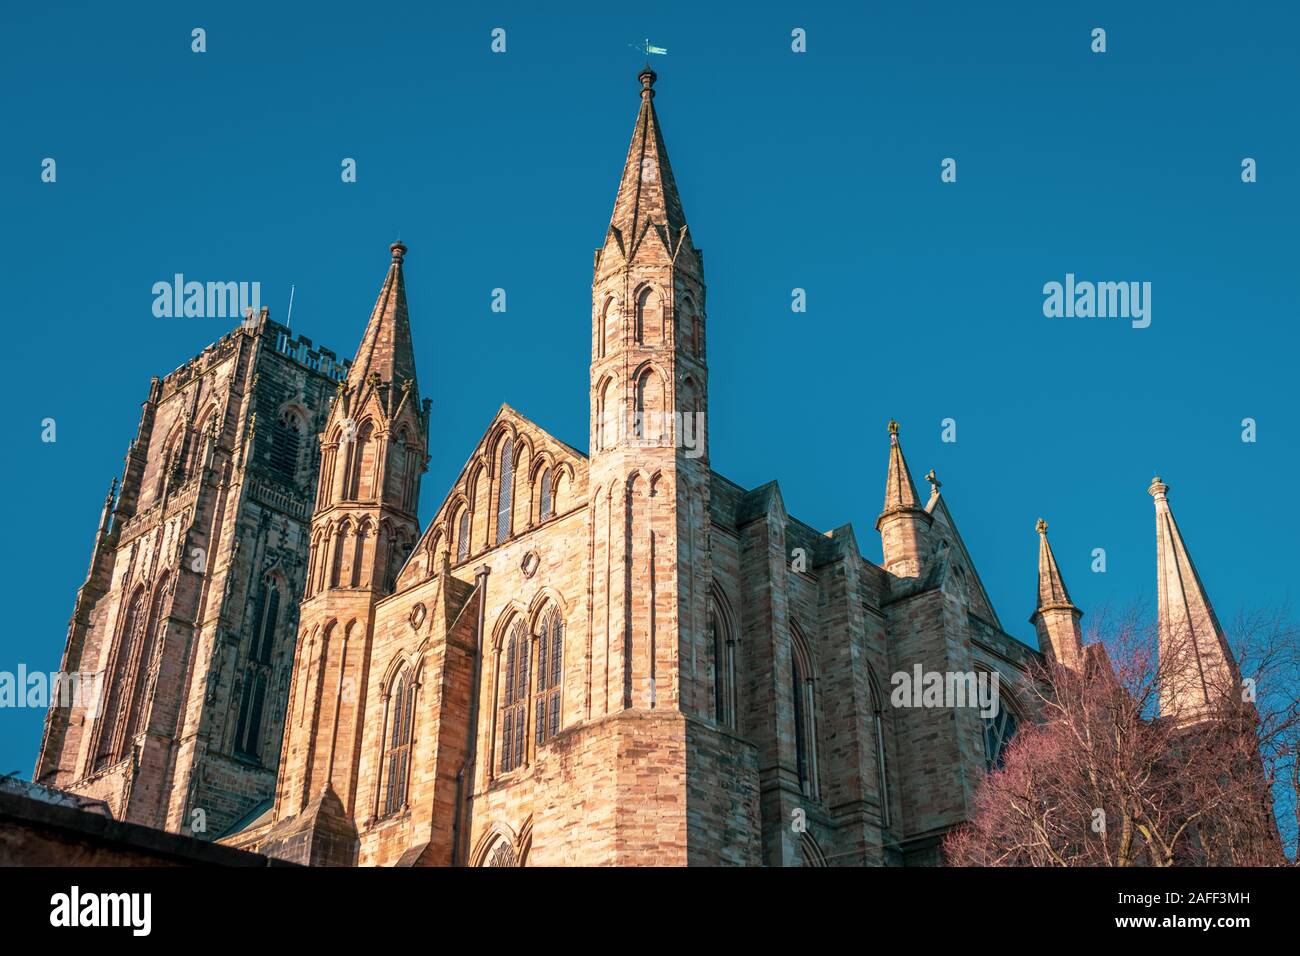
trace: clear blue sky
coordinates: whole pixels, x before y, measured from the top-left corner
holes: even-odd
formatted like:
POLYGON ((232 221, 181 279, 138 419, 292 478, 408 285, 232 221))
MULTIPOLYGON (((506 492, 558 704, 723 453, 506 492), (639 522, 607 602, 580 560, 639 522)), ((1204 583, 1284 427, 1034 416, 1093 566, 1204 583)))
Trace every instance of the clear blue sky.
MULTIPOLYGON (((713 467, 746 486, 778 478, 791 514, 820 529, 852 521, 867 556, 880 558, 874 523, 884 495, 888 417, 897 417, 917 482, 933 466, 1006 628, 1031 644, 1037 541, 1032 524, 1044 515, 1074 599, 1086 609, 1154 600, 1154 519, 1146 484, 1158 469, 1219 614, 1288 601, 1300 522, 1286 498, 1300 466, 1296 429, 1297 13, 1294 5, 1078 3, 772 4, 311 4, 6 4, 0 15, 0 77, 7 92, 0 166, 0 270, 9 338, 3 481, 7 626, 0 633, 0 670, 56 668, 104 493, 133 435, 149 380, 180 365, 231 326, 222 320, 154 318, 150 286, 179 272, 203 280, 256 280, 278 320, 296 283, 293 327, 342 354, 354 351, 398 234, 409 246, 407 277, 421 385, 433 401, 433 449, 420 512, 427 521, 500 402, 508 402, 567 442, 586 447, 591 255, 602 240, 638 102, 636 40, 661 44, 657 105, 694 239, 707 253, 713 467), (1151 281, 1153 324, 1043 317, 1041 287, 1069 272, 1083 279, 1151 281), (1108 30, 1108 53, 1089 52, 1094 26, 1108 30), (1245 156, 1258 159, 1259 183, 1239 181, 1245 156), (958 183, 940 183, 942 158, 958 160, 958 183), (507 53, 489 52, 491 28, 507 30, 507 53), (358 160, 358 183, 340 182, 342 158, 358 160), (1240 441, 1242 418, 1258 419, 1258 443, 1240 441), (208 53, 190 52, 193 27, 206 28, 208 53), (808 312, 790 312, 792 288, 807 289, 808 312), (792 28, 807 30, 807 54, 790 52, 792 28), (494 287, 508 291, 506 315, 489 311, 494 287), (940 442, 940 421, 957 419, 958 442, 940 442), (57 159, 57 183, 40 182, 42 158, 57 159), (43 418, 57 419, 57 443, 40 442, 43 418), (1107 549, 1107 573, 1088 570, 1095 547, 1107 549)), ((0 709, 0 771, 32 771, 43 714, 0 709)))

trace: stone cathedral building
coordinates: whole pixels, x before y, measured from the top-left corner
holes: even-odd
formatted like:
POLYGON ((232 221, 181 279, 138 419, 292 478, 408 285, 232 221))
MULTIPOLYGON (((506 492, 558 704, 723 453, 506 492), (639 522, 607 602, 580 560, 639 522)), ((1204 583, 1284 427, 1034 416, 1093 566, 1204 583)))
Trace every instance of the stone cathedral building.
MULTIPOLYGON (((776 482, 745 489, 714 470, 708 447, 709 333, 703 256, 687 223, 654 106, 654 72, 645 68, 631 144, 592 279, 589 453, 584 454, 503 404, 422 532, 416 514, 431 424, 418 382, 399 241, 354 360, 341 363, 262 316, 152 387, 115 504, 110 495, 69 632, 64 669, 104 672, 110 691, 98 717, 52 709, 36 780, 106 800, 120 817, 189 833, 200 810, 210 838, 292 861, 327 865, 563 865, 567 864, 912 865, 938 862, 941 837, 967 817, 975 790, 1022 718, 1014 686, 1038 653, 1003 631, 933 472, 927 501, 918 496, 894 422, 884 444, 883 565, 865 560, 850 525, 820 532, 791 516, 776 482), (973 708, 890 707, 891 674, 923 671, 999 674, 1003 704, 994 717, 973 708)), ((1085 658, 1078 620, 1042 527, 1035 629, 1046 654, 1072 665, 1085 658)), ((1161 566, 1161 615, 1201 593, 1160 485, 1161 566)))

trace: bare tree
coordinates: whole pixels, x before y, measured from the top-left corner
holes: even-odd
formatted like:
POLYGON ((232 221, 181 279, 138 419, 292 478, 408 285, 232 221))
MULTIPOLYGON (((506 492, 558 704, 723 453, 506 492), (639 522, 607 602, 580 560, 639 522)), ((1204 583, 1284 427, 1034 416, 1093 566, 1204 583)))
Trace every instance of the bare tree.
POLYGON ((978 790, 971 822, 949 835, 944 853, 952 865, 1100 866, 1283 865, 1295 861, 1300 814, 1300 645, 1296 629, 1282 613, 1242 616, 1232 630, 1231 655, 1214 657, 1201 634, 1156 634, 1132 612, 1100 630, 1108 639, 1088 646, 1081 671, 1041 664, 1028 680, 1037 719, 1023 727, 1008 749, 1002 768, 988 775, 978 790))

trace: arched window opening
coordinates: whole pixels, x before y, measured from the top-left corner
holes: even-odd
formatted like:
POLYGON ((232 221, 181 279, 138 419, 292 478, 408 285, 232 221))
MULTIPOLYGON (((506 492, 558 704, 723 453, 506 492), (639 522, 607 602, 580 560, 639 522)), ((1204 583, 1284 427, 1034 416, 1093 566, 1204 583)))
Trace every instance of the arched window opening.
POLYGON ((237 721, 235 747, 236 753, 251 758, 259 758, 261 728, 266 696, 267 676, 265 670, 249 668, 245 675, 243 683, 240 708, 237 721))
POLYGON ((498 500, 496 520, 496 544, 502 544, 510 536, 514 477, 514 438, 507 437, 503 442, 500 462, 498 500))
POLYGON ((791 668, 797 771, 801 787, 805 795, 814 800, 819 798, 817 763, 815 699, 815 680, 812 656, 801 632, 792 625, 791 632, 792 643, 791 668))
POLYGON ((885 739, 883 701, 873 673, 869 671, 868 680, 876 753, 877 757, 876 761, 877 779, 882 827, 890 827, 890 812, 891 797, 888 784, 887 755, 885 739))
POLYGON ((539 505, 539 521, 545 521, 553 515, 552 470, 547 466, 542 472, 540 478, 539 505))
POLYGON ((274 474, 288 482, 294 482, 296 478, 301 443, 302 423, 298 414, 289 408, 281 413, 277 422, 273 428, 270 457, 270 465, 274 474))
POLYGON ((537 671, 535 703, 535 738, 538 745, 556 735, 560 728, 560 720, 563 654, 563 624, 557 611, 552 611, 543 617, 538 637, 537 652, 537 671))
POLYGON ((458 563, 468 559, 470 551, 470 510, 466 507, 461 510, 457 523, 456 540, 456 559, 458 563))
POLYGON ((416 683, 404 668, 390 692, 388 702, 388 720, 389 730, 384 758, 385 785, 384 790, 384 815, 391 814, 403 810, 407 803, 410 757, 415 711, 416 683))
POLYGON ((165 573, 155 588, 153 599, 148 617, 141 631, 140 645, 136 652, 137 660, 130 676, 130 694, 124 729, 121 736, 123 755, 126 746, 142 728, 150 683, 150 673, 158 644, 158 637, 163 628, 163 607, 168 591, 169 576, 165 573))
POLYGON ((710 605, 709 616, 709 632, 711 656, 710 666, 713 689, 713 715, 716 722, 723 726, 733 729, 737 729, 736 670, 736 647, 734 634, 728 617, 719 605, 716 594, 710 605))
POLYGON ((113 667, 112 682, 106 686, 107 703, 100 724, 100 735, 94 767, 97 770, 114 762, 119 757, 118 742, 119 722, 123 715, 123 698, 129 694, 129 677, 134 671, 134 661, 144 640, 144 630, 147 625, 144 587, 139 586, 131 601, 119 635, 117 655, 113 667))
POLYGON ((273 578, 267 578, 263 583, 256 603, 253 621, 253 639, 251 644, 250 659, 260 664, 270 664, 273 648, 275 631, 277 626, 280 601, 280 589, 277 581, 273 578))
POLYGON ((506 661, 501 690, 501 725, 502 729, 500 771, 506 773, 523 765, 526 745, 525 729, 527 713, 529 641, 522 621, 516 621, 509 634, 506 650, 506 661))
POLYGON ((183 429, 178 426, 165 444, 163 453, 158 462, 158 475, 155 488, 155 498, 161 498, 169 482, 174 486, 179 486, 185 480, 185 463, 183 459, 183 429))
MULTIPOLYGON (((1020 724, 1019 717, 1008 704, 1006 694, 1000 694, 997 703, 996 712, 991 716, 985 716, 982 710, 980 714, 983 725, 986 768, 989 772, 1003 768, 1006 751, 1020 724)), ((985 680, 988 676, 988 672, 980 672, 985 680)))

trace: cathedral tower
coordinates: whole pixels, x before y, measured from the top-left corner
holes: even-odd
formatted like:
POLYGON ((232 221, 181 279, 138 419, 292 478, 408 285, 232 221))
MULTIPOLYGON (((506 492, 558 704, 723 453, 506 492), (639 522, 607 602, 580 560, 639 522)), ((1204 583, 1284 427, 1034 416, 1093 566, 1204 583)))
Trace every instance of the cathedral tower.
POLYGON ((399 242, 391 245, 392 261, 347 379, 339 384, 321 439, 321 469, 312 522, 308 578, 301 608, 300 631, 278 789, 272 845, 279 843, 278 855, 313 863, 346 863, 355 850, 344 835, 325 843, 319 831, 344 829, 356 806, 357 772, 376 602, 393 592, 396 576, 419 535, 417 508, 420 477, 427 465, 428 402, 420 404, 402 268, 406 247, 399 242))
POLYGON ((307 575, 309 506, 319 463, 308 438, 323 425, 329 397, 348 364, 272 321, 263 309, 163 379, 153 378, 114 500, 111 492, 98 527, 89 572, 77 596, 61 670, 84 675, 104 690, 98 708, 53 705, 33 780, 107 801, 116 818, 211 840, 273 795, 297 628, 297 602, 307 575))
POLYGON ((699 713, 714 707, 709 674, 704 670, 679 672, 678 661, 702 660, 703 648, 691 648, 706 635, 708 565, 706 548, 709 493, 705 295, 702 254, 695 248, 675 183, 654 104, 656 74, 647 66, 640 74, 641 102, 603 248, 596 252, 592 287, 591 438, 589 495, 595 529, 591 556, 596 577, 597 677, 592 716, 628 709, 678 708, 699 713))

